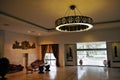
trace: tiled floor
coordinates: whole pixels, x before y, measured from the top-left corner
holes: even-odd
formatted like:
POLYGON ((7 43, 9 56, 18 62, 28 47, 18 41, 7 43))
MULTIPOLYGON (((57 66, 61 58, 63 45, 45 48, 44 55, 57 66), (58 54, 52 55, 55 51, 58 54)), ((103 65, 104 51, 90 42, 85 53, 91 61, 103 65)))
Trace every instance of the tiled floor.
POLYGON ((120 80, 120 68, 113 68, 99 67, 83 66, 70 66, 68 67, 59 67, 61 68, 51 67, 50 70, 52 70, 48 72, 44 72, 44 74, 38 74, 38 70, 37 72, 33 72, 32 74, 26 74, 25 71, 15 73, 9 74, 8 74, 5 76, 9 79, 6 80, 120 80))

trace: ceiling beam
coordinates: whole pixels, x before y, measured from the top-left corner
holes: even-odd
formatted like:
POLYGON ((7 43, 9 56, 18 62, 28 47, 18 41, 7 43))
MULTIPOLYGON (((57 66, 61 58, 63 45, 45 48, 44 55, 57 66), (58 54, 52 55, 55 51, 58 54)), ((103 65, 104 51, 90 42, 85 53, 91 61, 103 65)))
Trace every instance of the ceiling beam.
POLYGON ((2 11, 0 11, 0 14, 4 15, 8 17, 10 17, 17 20, 24 22, 28 24, 31 24, 32 25, 40 28, 48 31, 50 29, 45 27, 44 27, 34 23, 24 19, 14 16, 10 14, 6 13, 2 11))
POLYGON ((106 21, 98 22, 94 22, 93 25, 104 24, 115 23, 120 22, 120 20, 112 20, 110 21, 106 21))

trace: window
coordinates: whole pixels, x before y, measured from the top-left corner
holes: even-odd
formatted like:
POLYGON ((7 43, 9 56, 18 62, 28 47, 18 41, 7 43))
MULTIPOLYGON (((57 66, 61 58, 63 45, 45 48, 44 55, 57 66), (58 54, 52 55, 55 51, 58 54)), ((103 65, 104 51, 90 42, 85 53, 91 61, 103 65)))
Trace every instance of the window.
POLYGON ((85 43, 77 43, 77 49, 106 49, 106 42, 87 42, 85 43))
POLYGON ((93 65, 104 66, 103 61, 106 60, 107 60, 107 53, 106 46, 106 42, 88 42, 84 43, 77 43, 77 63, 79 66, 79 61, 82 60, 83 60, 83 65, 93 65))
POLYGON ((56 63, 56 58, 55 58, 53 53, 47 53, 45 54, 45 58, 44 58, 46 63, 51 64, 49 65, 54 65, 55 67, 56 63))

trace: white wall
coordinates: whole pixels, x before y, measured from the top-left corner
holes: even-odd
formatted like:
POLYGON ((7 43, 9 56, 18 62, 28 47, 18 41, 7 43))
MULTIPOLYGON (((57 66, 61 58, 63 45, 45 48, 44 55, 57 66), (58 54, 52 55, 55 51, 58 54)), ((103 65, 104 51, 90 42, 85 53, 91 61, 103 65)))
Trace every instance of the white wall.
POLYGON ((33 36, 30 36, 22 34, 16 33, 5 31, 5 39, 4 43, 5 41, 4 46, 4 57, 7 57, 10 61, 11 64, 20 64, 24 65, 25 64, 24 61, 24 53, 28 53, 28 63, 30 63, 38 58, 38 54, 37 49, 38 48, 31 49, 24 50, 22 49, 13 49, 12 46, 13 45, 15 41, 21 42, 26 40, 30 42, 31 43, 35 42, 37 48, 37 46, 37 38, 33 36))
MULTIPOLYGON (((73 33, 64 33, 61 35, 48 36, 40 37, 39 40, 39 44, 59 44, 59 53, 60 59, 59 57, 60 65, 63 66, 64 66, 64 44, 74 44, 78 42, 88 42, 103 41, 112 42, 116 41, 120 41, 120 35, 119 37, 120 31, 120 29, 109 29, 104 30, 100 30, 92 31, 93 30, 85 32, 73 33)), ((111 55, 109 52, 108 55, 111 55)))

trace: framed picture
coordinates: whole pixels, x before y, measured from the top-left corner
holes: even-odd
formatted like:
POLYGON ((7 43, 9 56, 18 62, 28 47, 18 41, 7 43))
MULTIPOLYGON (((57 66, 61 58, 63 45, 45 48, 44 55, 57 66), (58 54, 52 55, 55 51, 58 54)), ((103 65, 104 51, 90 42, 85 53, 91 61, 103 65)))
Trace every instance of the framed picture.
POLYGON ((116 42, 112 43, 112 58, 113 62, 120 62, 120 42, 116 42))
POLYGON ((68 65, 75 65, 76 55, 76 45, 74 44, 65 44, 65 64, 68 65))

